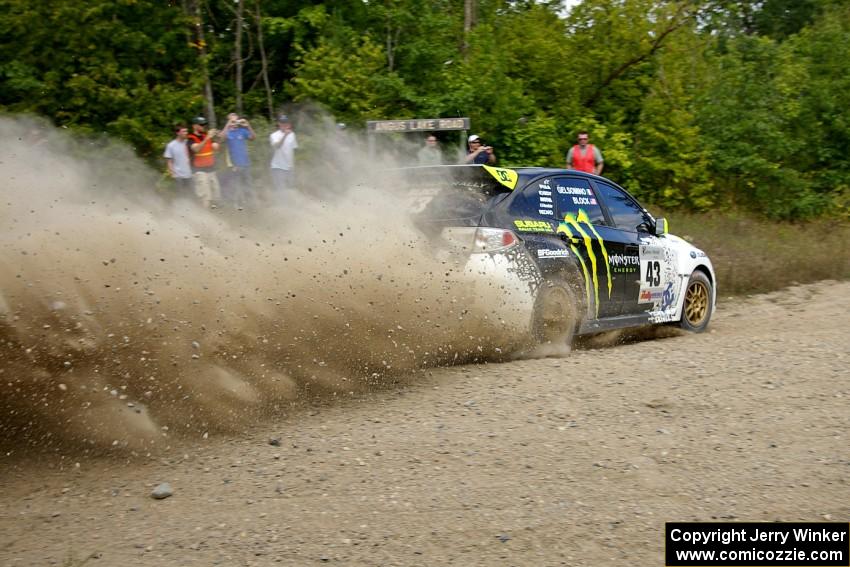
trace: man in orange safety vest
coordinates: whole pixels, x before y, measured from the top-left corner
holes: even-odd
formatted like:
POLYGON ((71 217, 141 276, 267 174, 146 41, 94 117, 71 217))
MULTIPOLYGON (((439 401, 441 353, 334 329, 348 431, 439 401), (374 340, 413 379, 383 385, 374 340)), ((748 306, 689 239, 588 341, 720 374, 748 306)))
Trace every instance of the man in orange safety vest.
POLYGON ((578 143, 569 150, 566 157, 566 168, 601 175, 604 164, 604 160, 600 151, 597 147, 589 143, 589 134, 585 131, 580 131, 577 139, 578 143))
POLYGON ((188 136, 192 159, 192 167, 195 192, 204 207, 209 208, 220 199, 221 192, 215 169, 215 153, 219 150, 220 144, 214 140, 219 132, 214 129, 206 130, 207 121, 204 117, 200 116, 193 119, 193 133, 188 136))

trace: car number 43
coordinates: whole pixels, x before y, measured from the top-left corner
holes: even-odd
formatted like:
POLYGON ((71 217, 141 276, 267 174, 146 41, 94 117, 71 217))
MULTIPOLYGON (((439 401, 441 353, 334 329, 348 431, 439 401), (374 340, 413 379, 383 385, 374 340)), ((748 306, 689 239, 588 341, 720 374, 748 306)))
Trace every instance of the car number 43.
POLYGON ((661 265, 659 261, 647 261, 645 264, 645 274, 642 280, 646 282, 647 287, 658 287, 661 283, 661 265))

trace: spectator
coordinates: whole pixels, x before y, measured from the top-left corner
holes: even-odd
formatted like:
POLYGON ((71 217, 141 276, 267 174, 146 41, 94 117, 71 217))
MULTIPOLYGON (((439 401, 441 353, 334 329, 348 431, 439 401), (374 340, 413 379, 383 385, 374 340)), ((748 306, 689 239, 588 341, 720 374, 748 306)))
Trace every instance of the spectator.
POLYGON ((604 165, 604 161, 600 150, 592 144, 589 144, 589 134, 585 131, 580 131, 577 138, 578 143, 569 150, 566 157, 566 168, 601 175, 604 165))
POLYGON ((230 113, 226 124, 222 132, 222 137, 227 143, 228 166, 230 171, 229 180, 231 202, 238 206, 243 206, 254 201, 250 168, 250 160, 248 152, 247 142, 255 139, 256 135, 248 120, 239 117, 238 113, 230 113))
POLYGON ((212 207, 220 198, 220 188, 215 169, 215 154, 219 149, 219 143, 214 141, 218 133, 217 129, 206 130, 207 120, 200 116, 193 119, 193 133, 188 136, 189 146, 192 153, 192 164, 195 194, 201 201, 204 207, 212 207))
POLYGON ((285 198, 286 192, 294 187, 294 150, 298 148, 297 140, 290 121, 286 115, 280 115, 277 119, 278 130, 270 134, 270 143, 272 147, 273 154, 270 166, 273 187, 278 199, 285 198))
POLYGON ((418 153, 418 162, 420 166, 441 165, 442 163, 442 154, 440 150, 437 138, 433 135, 428 135, 425 141, 425 146, 420 149, 418 153))
POLYGON ((174 180, 177 186, 178 196, 186 196, 190 195, 192 188, 192 173, 190 157, 190 152, 187 141, 188 137, 188 128, 183 125, 178 125, 175 129, 175 138, 167 144, 164 154, 166 159, 169 173, 174 180))
POLYGON ((472 164, 487 164, 492 165, 496 163, 496 158, 492 146, 485 146, 478 135, 470 135, 468 138, 468 152, 463 163, 472 164))

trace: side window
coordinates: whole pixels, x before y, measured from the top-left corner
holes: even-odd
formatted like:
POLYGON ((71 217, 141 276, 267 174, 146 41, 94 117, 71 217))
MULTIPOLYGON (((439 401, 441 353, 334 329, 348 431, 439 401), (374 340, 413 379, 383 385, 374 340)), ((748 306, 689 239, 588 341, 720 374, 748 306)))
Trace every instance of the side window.
POLYGON ((637 232, 640 225, 648 221, 647 217, 641 207, 631 197, 621 190, 609 184, 598 181, 595 182, 602 198, 607 206, 616 227, 631 232, 637 232))
POLYGON ((565 215, 570 214, 577 216, 583 211, 588 217, 591 224, 602 225, 606 224, 604 215, 588 180, 580 178, 568 177, 555 177, 545 180, 551 188, 549 193, 554 200, 557 208, 558 219, 562 221, 565 215))

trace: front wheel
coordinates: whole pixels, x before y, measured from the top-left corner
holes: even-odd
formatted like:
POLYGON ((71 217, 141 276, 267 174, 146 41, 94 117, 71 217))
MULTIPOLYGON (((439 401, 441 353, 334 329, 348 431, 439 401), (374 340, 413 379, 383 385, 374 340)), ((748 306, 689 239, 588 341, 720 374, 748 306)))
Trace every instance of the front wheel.
POLYGON ((703 332, 708 325, 711 317, 713 305, 713 299, 712 284, 704 272, 694 271, 690 276, 685 294, 681 319, 679 324, 682 329, 693 332, 703 332))
POLYGON ((572 291, 568 286, 560 282, 546 281, 540 287, 535 305, 533 324, 534 341, 540 344, 570 344, 576 325, 577 308, 572 291))

